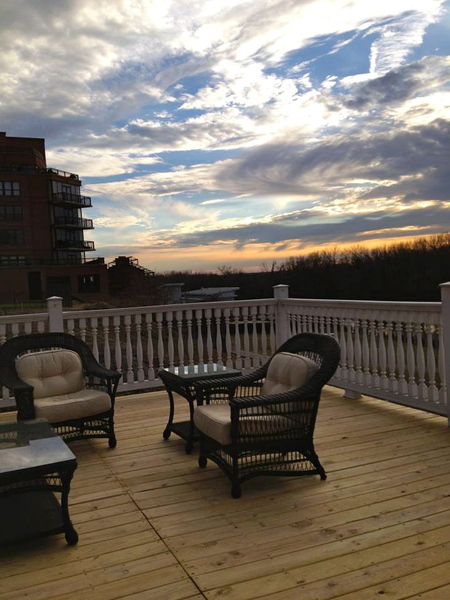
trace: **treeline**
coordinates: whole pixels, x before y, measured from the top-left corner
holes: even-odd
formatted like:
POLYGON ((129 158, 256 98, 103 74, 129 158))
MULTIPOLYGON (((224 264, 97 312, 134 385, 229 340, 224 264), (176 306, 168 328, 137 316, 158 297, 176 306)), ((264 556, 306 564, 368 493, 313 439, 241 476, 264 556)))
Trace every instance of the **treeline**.
POLYGON ((221 266, 218 273, 190 272, 172 272, 155 276, 155 285, 172 282, 184 282, 184 291, 205 287, 235 286, 240 288, 239 299, 264 298, 273 296, 272 286, 281 283, 290 285, 290 297, 342 299, 424 301, 440 301, 439 284, 450 280, 450 234, 446 233, 397 244, 369 249, 359 246, 341 252, 338 247, 330 251, 315 252, 307 255, 292 257, 279 265, 273 264, 269 270, 266 266, 261 272, 245 273, 231 267, 221 266))

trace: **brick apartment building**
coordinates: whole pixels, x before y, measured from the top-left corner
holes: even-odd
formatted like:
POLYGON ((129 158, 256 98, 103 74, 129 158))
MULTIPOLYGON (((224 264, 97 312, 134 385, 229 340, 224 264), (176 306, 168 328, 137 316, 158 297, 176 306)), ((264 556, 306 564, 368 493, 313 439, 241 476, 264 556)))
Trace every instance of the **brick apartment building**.
POLYGON ((78 175, 47 167, 45 153, 45 139, 10 137, 0 131, 0 303, 22 302, 41 300, 53 295, 62 296, 67 304, 74 298, 86 301, 93 301, 108 294, 107 268, 102 258, 86 259, 86 253, 95 250, 93 242, 84 240, 84 231, 94 228, 92 220, 83 217, 82 210, 91 206, 91 198, 81 195, 81 182, 78 175))

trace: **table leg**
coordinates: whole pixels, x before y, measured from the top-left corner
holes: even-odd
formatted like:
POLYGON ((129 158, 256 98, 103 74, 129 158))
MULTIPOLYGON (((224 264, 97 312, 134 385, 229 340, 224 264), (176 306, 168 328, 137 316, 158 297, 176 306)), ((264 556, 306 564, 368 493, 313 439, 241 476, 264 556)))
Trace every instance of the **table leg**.
POLYGON ((195 428, 194 423, 194 400, 188 400, 190 413, 189 437, 185 447, 186 454, 191 454, 194 446, 194 432, 195 428))
POLYGON ((70 490, 70 485, 73 475, 73 471, 67 471, 60 474, 62 484, 61 499, 61 505, 63 526, 65 531, 65 539, 69 545, 75 545, 78 541, 78 535, 70 519, 68 505, 68 498, 70 490))
POLYGON ((168 439, 170 437, 171 433, 171 426, 173 421, 174 413, 174 400, 172 391, 168 388, 167 391, 169 398, 170 407, 169 414, 169 418, 165 429, 163 433, 163 437, 164 439, 168 439))

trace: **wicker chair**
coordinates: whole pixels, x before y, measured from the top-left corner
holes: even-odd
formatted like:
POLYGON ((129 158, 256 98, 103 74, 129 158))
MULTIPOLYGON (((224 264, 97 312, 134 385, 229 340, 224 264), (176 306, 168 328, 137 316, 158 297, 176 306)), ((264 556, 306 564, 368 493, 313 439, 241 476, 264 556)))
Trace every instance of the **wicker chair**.
POLYGON ((114 431, 114 406, 118 383, 121 376, 117 371, 107 369, 99 364, 87 344, 74 336, 63 333, 44 333, 20 336, 10 339, 0 347, 0 383, 13 391, 17 406, 17 420, 44 418, 50 422, 57 433, 67 441, 88 437, 108 438, 110 448, 116 447, 116 439, 114 431))
POLYGON ((334 374, 340 360, 340 347, 333 337, 319 334, 303 333, 291 338, 283 344, 266 364, 247 375, 228 379, 204 381, 195 385, 199 404, 194 411, 194 421, 200 435, 199 467, 205 467, 208 458, 219 465, 232 482, 231 494, 235 499, 241 496, 241 482, 260 475, 299 476, 318 474, 322 479, 326 479, 326 474, 314 449, 313 436, 318 407, 322 388, 334 374))

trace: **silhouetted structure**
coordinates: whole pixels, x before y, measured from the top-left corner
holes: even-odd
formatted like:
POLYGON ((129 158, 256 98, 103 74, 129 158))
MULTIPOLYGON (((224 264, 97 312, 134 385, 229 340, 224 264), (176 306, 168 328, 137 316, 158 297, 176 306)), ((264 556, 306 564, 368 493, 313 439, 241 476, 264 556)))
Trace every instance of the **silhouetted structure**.
POLYGON ((108 264, 108 269, 109 291, 111 296, 130 295, 135 295, 146 296, 153 290, 153 281, 154 272, 139 265, 138 259, 131 256, 120 256, 108 264))

